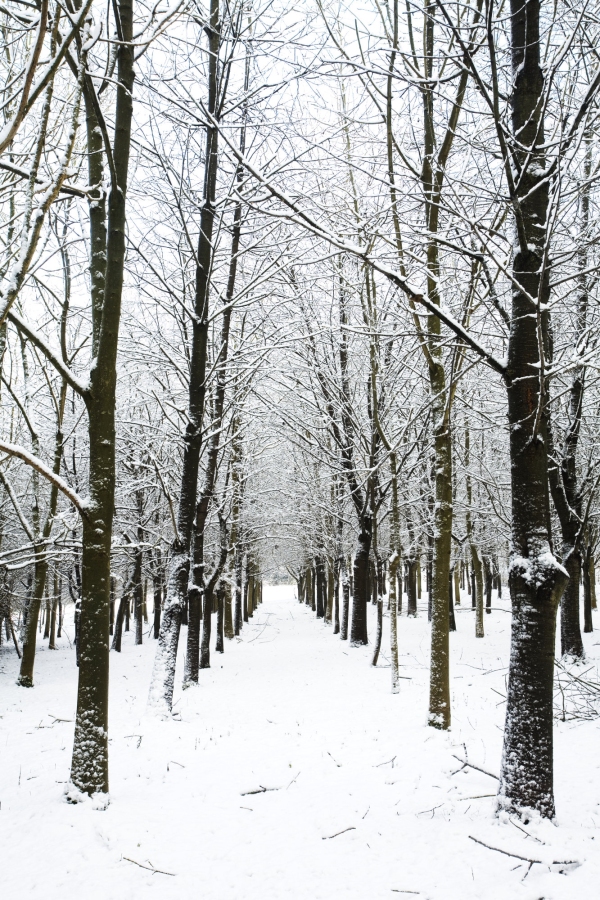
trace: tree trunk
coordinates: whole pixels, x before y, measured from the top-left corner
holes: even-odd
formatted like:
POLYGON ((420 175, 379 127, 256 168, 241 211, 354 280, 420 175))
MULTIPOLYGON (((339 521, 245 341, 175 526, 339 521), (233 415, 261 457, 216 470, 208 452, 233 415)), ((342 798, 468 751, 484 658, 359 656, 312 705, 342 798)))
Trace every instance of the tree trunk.
POLYGON ((50 603, 50 599, 46 591, 45 603, 44 612, 44 632, 43 637, 45 640, 50 638, 50 611, 51 607, 50 603))
POLYGON ((470 547, 471 551, 472 565, 474 580, 474 595, 476 616, 475 617, 475 634, 476 638, 484 638, 484 594, 483 569, 478 547, 473 542, 470 547))
POLYGON ((592 608, 591 575, 590 558, 591 554, 590 547, 587 547, 583 562, 583 575, 584 597, 584 633, 589 633, 593 632, 592 608))
POLYGON ((141 645, 143 641, 143 607, 144 603, 143 578, 143 553, 142 544, 144 540, 144 532, 141 524, 143 512, 143 490, 136 491, 138 514, 138 542, 135 548, 134 557, 133 591, 134 605, 135 635, 135 645, 141 645))
POLYGON ((324 622, 331 625, 333 616, 334 595, 335 585, 334 567, 333 560, 327 558, 326 571, 326 604, 324 622))
POLYGON ((545 348, 550 324, 548 269, 545 263, 548 214, 548 183, 545 174, 543 111, 544 78, 540 63, 540 8, 538 0, 511 0, 512 56, 514 82, 512 94, 512 127, 515 138, 514 158, 523 167, 512 203, 519 207, 516 222, 518 244, 514 254, 511 325, 508 348, 507 376, 512 498, 512 545, 509 581, 512 605, 511 649, 503 753, 498 797, 499 807, 526 816, 529 809, 552 819, 555 813, 553 789, 553 704, 554 650, 557 606, 568 577, 552 553, 548 476, 548 434, 545 417, 537 414, 545 402, 543 394, 547 389, 540 349, 540 328, 545 348), (539 301, 533 307, 529 297, 539 301))
POLYGON ((383 623, 383 600, 381 596, 378 596, 377 601, 377 625, 376 636, 372 660, 372 666, 376 666, 380 652, 382 639, 383 623))
POLYGON ((110 584, 109 613, 109 636, 113 636, 114 631, 115 609, 115 579, 111 575, 110 584))
MULTIPOLYGON (((432 572, 432 591, 431 595, 432 613, 429 717, 429 724, 439 729, 449 729, 451 722, 449 653, 448 587, 450 572, 452 517, 452 448, 451 435, 448 423, 444 423, 445 400, 438 406, 445 393, 441 388, 434 393, 434 421, 441 421, 435 433, 435 450, 436 460, 434 530, 434 560, 432 572)), ((437 383, 437 378, 432 376, 432 383, 437 383)), ((441 377, 443 373, 443 368, 440 363, 441 377)))
POLYGON ((486 613, 491 615, 493 581, 494 581, 492 561, 487 555, 483 557, 486 599, 485 604, 486 613))
POLYGON ((41 603, 45 588, 48 563, 43 548, 39 547, 35 549, 35 564, 33 589, 27 611, 27 616, 24 627, 22 640, 23 644, 20 672, 17 682, 22 687, 33 687, 33 678, 37 636, 37 629, 41 603))
POLYGON ((242 593, 242 568, 243 562, 242 555, 236 544, 235 561, 235 602, 234 625, 234 630, 235 636, 239 636, 243 626, 242 593))
POLYGON ((334 586, 333 590, 334 596, 334 605, 333 620, 334 624, 333 631, 334 635, 339 634, 340 632, 340 578, 342 562, 342 557, 338 557, 335 562, 334 567, 334 586))
POLYGON ((213 595, 212 591, 205 590, 203 600, 202 640, 201 641, 199 667, 202 669, 210 667, 210 644, 212 620, 213 602, 213 595))
POLYGON ((225 636, 228 640, 232 640, 234 637, 234 633, 232 609, 232 588, 231 581, 228 579, 223 581, 224 599, 224 632, 225 636))
POLYGON ((325 566, 324 558, 318 556, 315 560, 316 584, 316 618, 325 618, 325 597, 326 589, 325 566))
POLYGON ((415 557, 409 557, 406 562, 407 572, 407 615, 413 617, 417 617, 417 582, 418 562, 415 557))
POLYGON ((121 653, 121 649, 123 626, 126 606, 129 602, 124 591, 121 598, 118 609, 116 619, 112 644, 111 649, 121 653))
POLYGON ((153 576, 153 636, 156 641, 159 637, 160 632, 161 614, 162 590, 162 575, 158 574, 153 576))
POLYGON ((449 581, 449 589, 448 593, 449 605, 449 632, 456 632, 456 623, 454 607, 453 584, 454 580, 452 570, 450 570, 449 581))
POLYGON ((225 605, 225 586, 222 580, 218 584, 216 593, 217 595, 217 634, 215 648, 215 652, 224 653, 224 627, 225 605))
POLYGON ((49 641, 49 649, 56 650, 56 631, 57 609, 57 600, 55 596, 51 603, 50 618, 49 641))
POLYGON ((398 581, 397 574, 398 570, 399 558, 395 551, 389 561, 389 582, 390 604, 390 642, 391 664, 391 692, 394 694, 399 692, 398 642, 397 621, 398 612, 397 595, 398 581))
POLYGON ((358 547, 354 561, 354 585, 352 609, 352 618, 350 640, 352 646, 368 645, 367 609, 369 597, 369 576, 370 552, 372 529, 372 521, 370 516, 366 515, 362 518, 358 541, 358 547))
POLYGON ((582 559, 580 551, 572 545, 573 549, 567 555, 563 562, 564 567, 568 573, 569 579, 561 599, 560 610, 561 652, 563 657, 573 661, 585 659, 585 653, 581 634, 580 613, 580 586, 582 567, 582 559))
MULTIPOLYGON (((188 404, 188 422, 185 436, 178 516, 178 533, 173 544, 167 582, 167 592, 149 696, 149 705, 164 713, 171 711, 182 614, 187 598, 189 577, 191 540, 197 496, 199 461, 202 438, 202 422, 205 404, 207 347, 210 324, 209 311, 209 283, 212 264, 218 154, 218 127, 211 122, 206 127, 205 163, 203 197, 196 261, 196 278, 190 361, 188 404)), ((220 42, 219 13, 219 0, 210 0, 210 25, 207 29, 209 47, 208 112, 213 118, 217 115, 218 61, 220 42)), ((194 619, 188 618, 188 639, 190 627, 196 635, 199 631, 199 602, 194 608, 194 619)))
POLYGON ((342 603, 342 611, 340 633, 341 640, 348 640, 349 611, 350 605, 350 584, 348 571, 349 567, 345 557, 341 556, 341 567, 342 603))
POLYGON ((108 710, 110 561, 115 481, 115 425, 116 367, 125 253, 126 197, 132 114, 132 96, 134 77, 133 19, 132 0, 117 0, 123 39, 117 50, 118 79, 113 154, 115 172, 108 198, 108 220, 106 254, 106 275, 98 349, 90 375, 90 385, 86 401, 89 425, 89 514, 83 520, 82 595, 79 650, 80 657, 77 708, 71 772, 71 779, 75 787, 88 794, 108 794, 108 710))

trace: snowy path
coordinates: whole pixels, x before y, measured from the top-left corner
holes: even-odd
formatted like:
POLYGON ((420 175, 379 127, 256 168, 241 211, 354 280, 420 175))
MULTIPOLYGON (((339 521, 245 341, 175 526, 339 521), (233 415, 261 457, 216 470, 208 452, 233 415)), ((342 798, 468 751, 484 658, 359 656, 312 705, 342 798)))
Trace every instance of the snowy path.
POLYGON ((152 640, 137 648, 127 638, 122 655, 111 654, 111 806, 104 812, 66 805, 61 795, 68 773, 73 725, 50 718, 73 719, 75 684, 72 650, 40 651, 37 688, 29 692, 14 686, 15 659, 5 647, 0 656, 0 845, 4 864, 0 893, 4 900, 43 897, 47 900, 124 900, 155 896, 161 900, 280 900, 357 900, 417 896, 434 900, 590 898, 596 895, 600 866, 597 856, 599 723, 562 727, 558 736, 557 795, 561 829, 544 822, 526 827, 539 841, 493 818, 495 781, 473 770, 454 775, 465 742, 472 761, 492 771, 498 771, 503 717, 502 696, 508 647, 509 615, 503 611, 486 618, 487 639, 475 642, 469 609, 458 612, 458 633, 452 636, 454 725, 449 735, 426 728, 428 632, 426 616, 400 622, 402 694, 389 693, 389 668, 370 669, 368 649, 352 650, 293 600, 291 588, 266 588, 264 602, 238 642, 227 643, 225 656, 213 655, 213 669, 201 673, 201 686, 176 695, 180 721, 159 721, 144 712, 154 648, 152 640), (519 862, 475 845, 469 835, 512 852, 543 860, 575 858, 586 863, 566 876, 537 864, 523 883, 527 866, 511 871, 519 862), (124 858, 171 873, 154 875, 124 858), (567 762, 577 747, 577 766, 567 762))

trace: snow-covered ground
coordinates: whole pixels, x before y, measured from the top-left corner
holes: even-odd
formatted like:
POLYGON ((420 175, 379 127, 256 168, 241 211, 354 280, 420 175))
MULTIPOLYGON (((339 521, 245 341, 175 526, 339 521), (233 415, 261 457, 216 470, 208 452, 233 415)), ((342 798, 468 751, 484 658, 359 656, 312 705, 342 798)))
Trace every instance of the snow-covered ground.
MULTIPOLYGON (((485 617, 486 638, 475 640, 473 614, 465 603, 457 612, 458 632, 452 635, 453 727, 449 734, 426 727, 429 629, 424 608, 416 620, 399 620, 401 694, 391 696, 386 656, 376 670, 369 666, 370 648, 352 649, 296 601, 292 587, 266 587, 265 600, 239 640, 227 642, 225 655, 213 654, 211 670, 201 671, 200 686, 176 695, 178 718, 164 722, 146 714, 145 707, 155 644, 150 638, 136 648, 131 632, 124 637, 122 654, 111 653, 111 806, 101 813, 89 803, 71 806, 62 797, 69 770, 76 691, 74 653, 65 639, 57 652, 39 648, 34 690, 16 687, 17 660, 13 648, 0 649, 0 831, 2 900, 42 897, 46 900, 114 900, 155 896, 161 900, 336 900, 381 900, 399 895, 446 900, 541 900, 591 900, 600 891, 600 720, 559 724, 556 730, 556 824, 500 822, 494 817, 495 780, 473 769, 460 770, 459 756, 493 773, 499 771, 510 622, 506 604, 485 617), (541 863, 533 866, 476 844, 471 838, 541 863), (579 867, 551 865, 554 860, 580 862, 579 867)), ((598 656, 599 632, 584 636, 591 663, 598 656)))

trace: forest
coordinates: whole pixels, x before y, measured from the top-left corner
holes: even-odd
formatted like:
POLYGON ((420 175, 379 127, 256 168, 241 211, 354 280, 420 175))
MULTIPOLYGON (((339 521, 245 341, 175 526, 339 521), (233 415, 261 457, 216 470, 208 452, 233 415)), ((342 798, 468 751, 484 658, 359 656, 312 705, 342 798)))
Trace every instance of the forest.
POLYGON ((596 895, 600 868, 594 842, 600 818, 597 742, 600 708, 596 567, 600 554, 600 265, 600 8, 589 0, 151 0, 1 0, 0 5, 0 499, 0 840, 6 858, 2 897, 183 898, 200 891, 209 900, 418 896, 439 900, 566 900, 596 895))

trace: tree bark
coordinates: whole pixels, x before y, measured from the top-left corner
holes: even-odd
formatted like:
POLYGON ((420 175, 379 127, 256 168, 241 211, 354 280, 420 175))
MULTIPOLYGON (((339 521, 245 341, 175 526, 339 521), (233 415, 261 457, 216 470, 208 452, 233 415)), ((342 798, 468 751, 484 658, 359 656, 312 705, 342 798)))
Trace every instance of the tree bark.
POLYGON ((80 657, 77 708, 71 772, 71 780, 76 789, 89 794, 108 794, 108 706, 110 563, 115 480, 115 427, 116 365, 125 254, 126 198, 132 117, 132 95, 134 79, 133 17, 132 0, 117 0, 123 42, 117 48, 118 80, 113 151, 114 173, 108 199, 108 221, 106 247, 106 275, 96 362, 90 373, 90 386, 86 398, 89 427, 89 513, 83 520, 82 593, 79 652, 80 657))
MULTIPOLYGON (((202 209, 197 254, 196 278, 188 397, 188 421, 185 437, 178 517, 178 533, 173 544, 167 580, 167 593, 149 695, 149 705, 164 713, 170 712, 172 707, 176 662, 182 615, 188 592, 191 540, 197 494, 199 462, 202 437, 202 422, 205 404, 207 348, 210 323, 209 316, 209 285, 213 251, 213 231, 215 216, 216 181, 218 162, 218 128, 210 121, 206 128, 205 163, 202 209)), ((220 42, 219 15, 219 0, 210 0, 210 25, 206 29, 209 47, 208 112, 214 118, 217 112, 218 62, 220 42)), ((188 641, 190 627, 197 641, 199 632, 200 600, 193 609, 193 618, 188 617, 188 641)), ((194 648, 194 663, 197 658, 194 648)))
POLYGON ((352 646, 368 645, 368 633, 367 612, 369 596, 369 577, 370 551, 372 531, 372 520, 370 515, 363 515, 358 540, 358 546, 354 561, 353 576, 352 620, 350 634, 350 641, 352 646))
POLYGON ((345 557, 341 556, 341 568, 340 572, 342 591, 342 611, 340 631, 340 636, 341 640, 348 640, 349 613, 350 603, 350 587, 348 571, 348 565, 345 557))
POLYGON ((548 478, 548 434, 545 417, 540 415, 548 385, 539 348, 546 349, 549 326, 549 287, 546 260, 546 229, 548 218, 548 184, 545 173, 543 108, 544 78, 540 63, 540 6, 538 0, 511 0, 511 40, 514 83, 512 97, 513 160, 521 172, 513 198, 518 243, 513 261, 513 285, 507 375, 512 501, 512 545, 509 581, 512 605, 511 649, 502 763, 498 799, 499 807, 526 816, 529 808, 550 819, 555 815, 553 788, 553 703, 554 647, 557 606, 568 576, 555 559, 552 550, 548 478))

